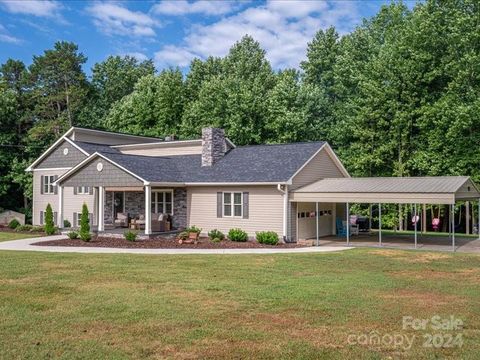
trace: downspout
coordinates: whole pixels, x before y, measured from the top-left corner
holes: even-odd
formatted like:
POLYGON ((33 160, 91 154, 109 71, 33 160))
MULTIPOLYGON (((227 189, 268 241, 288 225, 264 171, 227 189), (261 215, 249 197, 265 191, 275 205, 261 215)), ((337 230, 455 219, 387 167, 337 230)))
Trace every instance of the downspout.
POLYGON ((277 188, 283 195, 283 237, 285 243, 288 239, 288 191, 288 187, 287 185, 277 184, 277 188))

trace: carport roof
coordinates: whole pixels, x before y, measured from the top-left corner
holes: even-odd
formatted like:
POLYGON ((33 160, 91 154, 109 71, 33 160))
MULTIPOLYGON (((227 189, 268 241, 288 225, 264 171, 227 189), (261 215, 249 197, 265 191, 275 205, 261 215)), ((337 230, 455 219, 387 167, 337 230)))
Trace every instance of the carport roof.
POLYGON ((373 203, 377 202, 386 203, 421 203, 450 204, 458 200, 479 199, 480 193, 477 187, 468 176, 441 176, 439 177, 392 177, 348 178, 330 178, 322 179, 292 191, 291 199, 295 201, 305 201, 309 198, 313 201, 319 201, 373 203))

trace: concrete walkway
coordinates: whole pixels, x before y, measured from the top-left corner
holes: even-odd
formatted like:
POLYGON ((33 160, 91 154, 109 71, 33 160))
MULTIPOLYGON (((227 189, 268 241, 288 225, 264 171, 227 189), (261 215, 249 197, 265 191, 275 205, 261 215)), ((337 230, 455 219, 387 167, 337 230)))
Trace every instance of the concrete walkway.
POLYGON ((66 238, 62 235, 42 237, 0 242, 0 250, 31 251, 51 252, 72 253, 103 253, 142 254, 170 254, 174 255, 189 254, 268 254, 291 253, 320 253, 347 250, 352 247, 340 246, 328 246, 314 247, 292 248, 259 248, 251 249, 247 248, 243 249, 155 249, 110 248, 94 247, 76 247, 54 246, 36 246, 31 244, 37 242, 51 240, 58 240, 66 238))

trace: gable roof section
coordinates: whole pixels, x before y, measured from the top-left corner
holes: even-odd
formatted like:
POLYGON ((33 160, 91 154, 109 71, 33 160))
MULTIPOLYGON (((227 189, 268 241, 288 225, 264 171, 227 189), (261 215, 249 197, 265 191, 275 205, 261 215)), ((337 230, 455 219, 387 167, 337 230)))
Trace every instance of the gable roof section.
MULTIPOLYGON (((150 183, 180 183, 184 184, 247 183, 286 183, 304 163, 310 159, 324 144, 324 142, 301 143, 274 145, 261 145, 237 147, 229 151, 224 157, 211 167, 201 167, 201 155, 182 155, 157 157, 122 154, 114 149, 109 148, 106 152, 101 149, 95 153, 100 155, 125 170, 150 183)), ((81 163, 58 179, 60 183, 64 181, 72 174, 81 168, 81 163)), ((84 161, 91 161, 93 155, 84 161)))

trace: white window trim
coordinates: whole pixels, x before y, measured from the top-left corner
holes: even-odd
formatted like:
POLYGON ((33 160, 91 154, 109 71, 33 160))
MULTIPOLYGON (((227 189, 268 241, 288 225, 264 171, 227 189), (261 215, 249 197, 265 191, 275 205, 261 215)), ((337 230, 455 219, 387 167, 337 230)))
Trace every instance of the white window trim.
POLYGON ((77 194, 80 195, 89 195, 90 191, 90 187, 86 186, 78 186, 77 189, 77 194))
MULTIPOLYGON (((155 189, 153 190, 152 191, 152 195, 151 202, 155 204, 155 206, 151 209, 153 213, 158 213, 158 203, 159 205, 158 197, 158 193, 167 193, 167 192, 171 194, 171 213, 166 213, 165 211, 162 213, 167 214, 173 216, 174 214, 174 193, 173 189, 155 189)), ((165 210, 166 210, 166 206, 165 206, 167 202, 163 201, 164 209, 165 210)))
POLYGON ((232 218, 243 218, 243 192, 237 191, 234 191, 230 192, 222 192, 222 215, 223 217, 232 218), (225 194, 228 194, 226 193, 230 194, 231 202, 230 204, 225 204, 225 194), (225 205, 230 205, 231 213, 231 215, 225 215, 225 205), (235 205, 240 205, 241 210, 240 215, 235 215, 235 205), (235 194, 240 194, 240 203, 235 204, 235 194))
POLYGON ((43 194, 47 195, 51 195, 55 194, 55 189, 56 185, 52 185, 55 181, 55 175, 42 175, 43 179, 43 194), (47 191, 45 191, 45 186, 47 189, 47 191))

